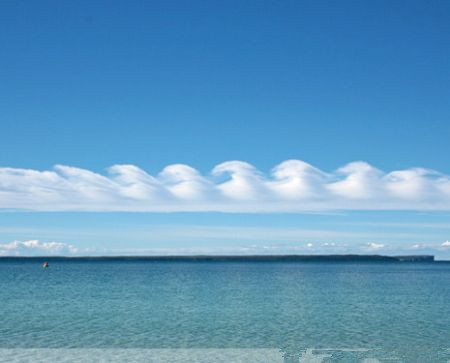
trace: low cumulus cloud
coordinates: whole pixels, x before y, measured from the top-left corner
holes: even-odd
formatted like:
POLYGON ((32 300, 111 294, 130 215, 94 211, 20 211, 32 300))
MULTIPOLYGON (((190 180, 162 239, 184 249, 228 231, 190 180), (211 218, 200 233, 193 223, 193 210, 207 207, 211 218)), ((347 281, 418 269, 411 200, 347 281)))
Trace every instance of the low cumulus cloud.
POLYGON ((0 244, 0 256, 30 256, 37 255, 35 256, 43 255, 47 256, 52 255, 66 255, 75 254, 79 251, 75 246, 69 244, 58 242, 41 242, 38 240, 29 240, 25 241, 13 241, 9 243, 4 244, 0 244))
POLYGON ((305 162, 298 160, 287 160, 276 166, 266 175, 250 164, 242 161, 227 161, 216 166, 206 175, 187 165, 179 164, 169 165, 154 177, 135 165, 114 165, 104 174, 69 166, 57 165, 51 170, 43 171, 13 168, 0 168, 0 209, 46 211, 140 211, 159 212, 192 211, 247 212, 297 212, 343 210, 450 210, 450 177, 437 171, 421 168, 415 168, 385 172, 361 161, 350 163, 332 172, 325 172, 305 162))
POLYGON ((430 254, 448 258, 448 252, 450 248, 450 241, 439 244, 416 244, 409 246, 404 246, 397 244, 385 244, 373 242, 365 244, 351 244, 343 242, 316 242, 276 243, 268 244, 263 242, 248 244, 242 244, 233 246, 185 247, 119 248, 78 248, 71 244, 59 242, 42 242, 38 240, 30 240, 20 241, 16 240, 8 243, 0 244, 0 257, 41 256, 106 256, 139 255, 254 255, 310 254, 369 254, 404 255, 413 253, 430 254))
POLYGON ((371 242, 367 244, 367 248, 371 250, 377 250, 382 249, 386 246, 384 244, 371 242))

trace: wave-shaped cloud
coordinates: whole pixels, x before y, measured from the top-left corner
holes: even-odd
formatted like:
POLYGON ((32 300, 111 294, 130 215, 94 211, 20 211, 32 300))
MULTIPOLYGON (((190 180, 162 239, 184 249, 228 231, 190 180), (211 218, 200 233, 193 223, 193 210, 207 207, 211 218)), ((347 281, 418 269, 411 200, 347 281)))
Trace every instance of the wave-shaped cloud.
POLYGON ((75 254, 79 251, 75 246, 68 244, 60 242, 41 242, 38 240, 16 241, 4 244, 0 244, 0 256, 30 256, 37 255, 35 256, 43 255, 47 256, 52 255, 66 255, 75 254))
POLYGON ((267 176, 250 164, 242 161, 228 161, 215 166, 210 174, 204 175, 188 165, 176 164, 167 166, 155 177, 134 165, 114 165, 103 175, 89 170, 57 164, 52 170, 43 171, 13 168, 0 168, 0 209, 44 211, 145 211, 154 212, 189 211, 250 212, 295 212, 345 210, 450 210, 450 176, 424 168, 413 168, 388 172, 384 172, 363 161, 352 162, 332 172, 327 173, 301 160, 287 160, 275 166, 267 176))

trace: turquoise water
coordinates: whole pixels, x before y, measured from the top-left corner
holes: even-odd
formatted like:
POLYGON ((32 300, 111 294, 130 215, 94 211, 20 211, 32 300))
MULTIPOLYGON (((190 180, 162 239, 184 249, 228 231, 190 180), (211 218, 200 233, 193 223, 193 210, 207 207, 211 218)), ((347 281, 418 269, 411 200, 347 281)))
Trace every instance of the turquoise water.
POLYGON ((207 361, 214 361, 214 354, 261 355, 254 361, 263 361, 273 353, 285 362, 450 362, 450 263, 353 263, 221 262, 77 261, 50 260, 50 268, 44 270, 38 260, 0 260, 0 360, 8 354, 19 358, 23 352, 48 355, 50 351, 63 354, 106 354, 114 349, 118 355, 129 354, 122 361, 133 361, 146 354, 213 354, 207 361))

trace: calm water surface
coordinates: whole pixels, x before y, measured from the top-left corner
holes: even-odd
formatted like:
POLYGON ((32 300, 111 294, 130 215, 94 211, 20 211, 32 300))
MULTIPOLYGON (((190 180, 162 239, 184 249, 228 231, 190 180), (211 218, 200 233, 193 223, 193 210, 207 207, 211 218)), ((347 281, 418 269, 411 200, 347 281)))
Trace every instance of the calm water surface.
POLYGON ((18 355, 22 348, 42 353, 51 348, 99 352, 115 349, 119 352, 198 352, 231 351, 244 352, 281 352, 280 362, 450 362, 450 263, 377 263, 225 262, 73 261, 51 261, 49 269, 43 269, 37 260, 0 261, 0 353, 18 355))

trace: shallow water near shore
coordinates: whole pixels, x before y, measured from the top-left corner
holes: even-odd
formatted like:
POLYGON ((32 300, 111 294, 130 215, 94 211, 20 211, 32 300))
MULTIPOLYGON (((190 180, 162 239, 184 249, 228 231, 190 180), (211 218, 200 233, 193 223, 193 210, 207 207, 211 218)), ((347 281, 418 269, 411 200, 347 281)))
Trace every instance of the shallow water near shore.
POLYGON ((45 360, 89 361, 88 357, 96 356, 97 361, 199 361, 344 362, 450 362, 450 263, 254 262, 208 262, 82 261, 60 260, 51 261, 49 269, 43 269, 39 260, 18 259, 0 262, 1 321, 0 326, 0 359, 11 361, 45 360))

